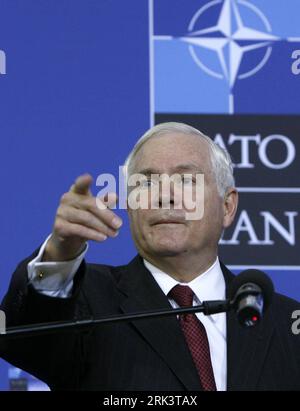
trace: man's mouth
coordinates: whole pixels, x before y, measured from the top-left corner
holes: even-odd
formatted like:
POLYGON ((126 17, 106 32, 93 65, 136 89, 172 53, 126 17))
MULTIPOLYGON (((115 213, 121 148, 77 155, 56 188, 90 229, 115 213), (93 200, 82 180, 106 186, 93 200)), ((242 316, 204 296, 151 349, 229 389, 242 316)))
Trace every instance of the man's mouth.
POLYGON ((181 220, 167 219, 162 219, 157 221, 156 221, 151 225, 159 225, 170 224, 174 224, 179 225, 177 224, 182 224, 185 222, 181 220))
POLYGON ((182 224, 181 222, 171 221, 161 221, 163 222, 158 222, 153 225, 169 224, 182 224))

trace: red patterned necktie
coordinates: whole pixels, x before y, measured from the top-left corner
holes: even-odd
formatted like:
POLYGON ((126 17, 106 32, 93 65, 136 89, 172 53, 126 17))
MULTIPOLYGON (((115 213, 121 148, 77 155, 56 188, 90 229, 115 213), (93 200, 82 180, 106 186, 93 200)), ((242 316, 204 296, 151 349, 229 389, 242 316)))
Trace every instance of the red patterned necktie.
MULTIPOLYGON (((197 318, 195 314, 184 314, 179 317, 180 324, 184 334, 185 338, 198 372, 202 386, 205 391, 216 391, 216 387, 215 382, 210 355, 209 344, 206 331, 201 321, 197 318)), ((169 292, 168 296, 174 300, 181 307, 188 307, 193 305, 194 292, 187 286, 183 286, 178 284, 169 292)))

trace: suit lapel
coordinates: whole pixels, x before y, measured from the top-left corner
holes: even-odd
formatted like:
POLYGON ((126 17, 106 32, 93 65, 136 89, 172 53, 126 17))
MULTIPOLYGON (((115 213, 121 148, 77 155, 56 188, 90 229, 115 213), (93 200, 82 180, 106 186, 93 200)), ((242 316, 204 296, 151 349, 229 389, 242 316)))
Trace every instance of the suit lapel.
MULTIPOLYGON (((274 329, 273 323, 270 318, 270 312, 266 313, 262 322, 254 328, 243 328, 238 322, 235 313, 232 311, 227 314, 227 390, 255 390, 257 386, 263 363, 268 351, 274 329)), ((231 281, 235 277, 223 264, 221 265, 225 280, 227 297, 231 281)))
MULTIPOLYGON (((234 312, 228 312, 227 317, 227 390, 255 390, 257 386, 261 369, 269 348, 274 329, 273 323, 269 312, 265 315, 264 319, 258 326, 248 329, 242 328, 238 323, 234 312)), ((181 329, 176 317, 132 321, 132 324, 169 367, 187 390, 202 390, 198 375, 181 329)), ((143 263, 142 258, 138 255, 121 271, 118 286, 123 295, 120 304, 121 310, 125 313, 132 313, 136 312, 171 308, 168 300, 143 263)), ((221 266, 225 280, 227 298, 229 288, 234 276, 222 263, 221 266)))
MULTIPOLYGON (((175 316, 171 317, 133 321, 132 324, 165 362, 184 386, 188 390, 201 390, 200 381, 190 353, 186 343, 180 326, 175 316)), ((146 269, 140 256, 136 256, 122 273, 118 286, 119 290, 123 293, 124 297, 120 305, 123 312, 128 313, 160 309, 169 309, 170 305, 167 298, 155 281, 150 272, 146 269)))

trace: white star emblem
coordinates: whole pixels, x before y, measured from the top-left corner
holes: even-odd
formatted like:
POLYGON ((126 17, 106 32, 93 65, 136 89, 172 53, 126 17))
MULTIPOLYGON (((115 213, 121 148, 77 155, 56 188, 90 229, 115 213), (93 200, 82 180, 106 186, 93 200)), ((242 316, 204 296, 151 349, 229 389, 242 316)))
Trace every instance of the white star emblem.
MULTIPOLYGON (((265 23, 267 32, 259 31, 245 25, 244 24, 235 0, 224 0, 220 15, 216 25, 205 29, 194 31, 193 27, 202 10, 201 8, 195 15, 190 23, 188 35, 179 38, 180 40, 189 44, 191 53, 193 57, 203 69, 204 65, 200 62, 193 49, 195 46, 212 50, 216 52, 224 75, 228 81, 231 88, 232 88, 236 80, 243 57, 246 52, 256 49, 270 46, 272 42, 280 40, 279 37, 270 34, 271 29, 268 22, 262 14, 259 15, 265 23), (227 62, 225 55, 225 48, 228 48, 228 57, 227 62), (241 42, 248 42, 242 46, 241 42)), ((238 0, 239 3, 252 8, 257 14, 258 10, 244 0, 238 0)), ((218 77, 223 76, 207 68, 204 70, 218 77)), ((264 60, 268 58, 272 49, 268 48, 264 60)), ((219 3, 215 1, 211 3, 219 3)))

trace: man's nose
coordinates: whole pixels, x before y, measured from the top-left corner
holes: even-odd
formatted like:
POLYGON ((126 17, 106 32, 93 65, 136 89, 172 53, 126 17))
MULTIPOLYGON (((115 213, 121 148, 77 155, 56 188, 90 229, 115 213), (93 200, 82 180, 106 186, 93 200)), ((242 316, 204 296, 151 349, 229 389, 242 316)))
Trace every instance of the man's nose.
POLYGON ((168 177, 170 176, 161 176, 159 187, 159 208, 165 208, 169 209, 170 208, 174 208, 175 202, 175 197, 174 182, 168 177))

